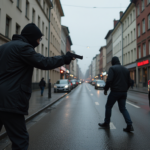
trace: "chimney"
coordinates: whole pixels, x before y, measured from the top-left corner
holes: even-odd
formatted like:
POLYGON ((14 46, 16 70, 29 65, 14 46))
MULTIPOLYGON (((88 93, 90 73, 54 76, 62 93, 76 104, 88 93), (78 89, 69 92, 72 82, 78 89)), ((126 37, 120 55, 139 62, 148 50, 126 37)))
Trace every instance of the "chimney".
POLYGON ((115 20, 114 18, 114 27, 115 27, 118 21, 119 20, 115 20))
POLYGON ((120 19, 122 17, 123 13, 123 11, 120 11, 120 19))

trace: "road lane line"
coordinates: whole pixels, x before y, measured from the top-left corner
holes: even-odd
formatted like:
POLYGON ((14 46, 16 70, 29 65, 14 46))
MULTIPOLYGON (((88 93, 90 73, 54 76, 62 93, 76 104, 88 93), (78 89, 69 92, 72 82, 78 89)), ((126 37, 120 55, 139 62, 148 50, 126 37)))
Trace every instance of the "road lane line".
POLYGON ((99 103, 97 102, 94 103, 97 105, 99 105, 99 103))
POLYGON ((110 129, 116 129, 116 128, 112 122, 110 122, 110 129))
POLYGON ((125 102, 128 103, 130 105, 131 105, 137 108, 141 108, 140 107, 129 102, 125 102))

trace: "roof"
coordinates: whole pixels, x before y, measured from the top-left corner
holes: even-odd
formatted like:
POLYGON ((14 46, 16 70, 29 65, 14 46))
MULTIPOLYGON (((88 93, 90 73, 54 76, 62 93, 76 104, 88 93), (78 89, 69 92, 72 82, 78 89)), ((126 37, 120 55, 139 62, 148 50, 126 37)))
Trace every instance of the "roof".
POLYGON ((137 0, 129 0, 131 1, 129 5, 123 14, 118 22, 114 28, 113 32, 112 33, 114 32, 117 27, 120 23, 122 19, 132 4, 133 3, 135 3, 133 2, 137 0))
POLYGON ((62 6, 60 0, 56 0, 56 2, 58 6, 59 11, 61 16, 64 16, 64 14, 62 6))
POLYGON ((104 48, 106 48, 106 46, 102 46, 99 51, 102 52, 100 51, 104 48))
POLYGON ((70 45, 73 45, 72 41, 70 36, 68 36, 68 38, 70 45))
POLYGON ((111 33, 112 33, 113 29, 111 30, 109 30, 105 38, 106 40, 108 38, 111 33))
POLYGON ((61 25, 63 30, 64 30, 67 35, 69 35, 70 32, 68 27, 63 25, 61 25))

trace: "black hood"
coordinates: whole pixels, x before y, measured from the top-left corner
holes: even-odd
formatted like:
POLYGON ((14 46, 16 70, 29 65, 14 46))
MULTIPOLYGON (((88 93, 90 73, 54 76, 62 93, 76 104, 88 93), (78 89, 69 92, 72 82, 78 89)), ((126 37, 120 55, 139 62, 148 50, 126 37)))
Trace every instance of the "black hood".
POLYGON ((43 35, 39 28, 33 23, 29 23, 31 24, 27 24, 23 29, 21 32, 21 35, 27 39, 27 40, 34 48, 38 46, 40 44, 37 43, 37 39, 40 39, 43 35))
POLYGON ((29 43, 26 38, 21 35, 14 34, 12 37, 12 40, 21 40, 27 43, 29 43))
POLYGON ((111 65, 120 65, 120 62, 118 57, 114 56, 112 59, 111 63, 113 64, 111 65))

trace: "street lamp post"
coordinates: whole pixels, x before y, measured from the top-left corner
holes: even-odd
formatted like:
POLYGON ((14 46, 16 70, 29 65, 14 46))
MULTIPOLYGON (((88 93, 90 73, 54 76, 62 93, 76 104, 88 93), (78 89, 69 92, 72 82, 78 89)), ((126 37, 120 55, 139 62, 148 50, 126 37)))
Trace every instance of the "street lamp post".
MULTIPOLYGON (((51 11, 51 10, 53 7, 53 3, 51 1, 51 4, 52 6, 49 10, 49 26, 48 39, 48 57, 50 57, 50 25, 51 19, 50 21, 51 17, 50 19, 51 11)), ((51 82, 49 73, 49 69, 48 71, 48 98, 51 98, 51 82)))

